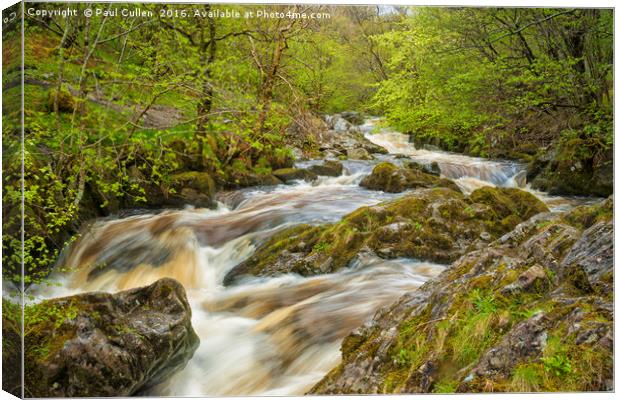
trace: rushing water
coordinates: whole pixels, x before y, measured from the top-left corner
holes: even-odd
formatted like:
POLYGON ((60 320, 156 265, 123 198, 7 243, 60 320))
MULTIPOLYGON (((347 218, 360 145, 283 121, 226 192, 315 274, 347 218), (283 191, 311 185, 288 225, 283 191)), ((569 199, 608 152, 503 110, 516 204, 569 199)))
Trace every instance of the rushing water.
MULTIPOLYGON (((337 221, 346 214, 362 206, 374 204, 400 196, 361 188, 358 183, 381 159, 402 164, 402 155, 422 163, 437 162, 443 176, 454 179, 465 193, 485 185, 527 188, 524 177, 524 166, 513 162, 488 160, 435 151, 417 150, 404 135, 384 129, 372 134, 374 120, 361 127, 369 140, 386 148, 390 152, 372 161, 344 161, 346 173, 339 177, 321 177, 315 182, 226 192, 218 194, 219 206, 216 210, 191 208, 97 222, 86 230, 63 261, 76 269, 71 275, 61 277, 63 287, 39 291, 40 297, 59 296, 94 290, 114 291, 147 285, 163 277, 174 277, 185 286, 193 311, 192 323, 202 343, 187 367, 148 394, 155 395, 191 396, 240 395, 290 395, 303 394, 340 361, 339 345, 343 337, 373 315, 378 308, 392 302, 404 293, 415 289, 442 270, 445 266, 408 259, 384 260, 363 253, 352 267, 336 273, 306 278, 294 275, 286 275, 273 278, 249 278, 231 287, 224 287, 221 282, 229 270, 252 254, 258 244, 279 229, 298 223, 324 223, 337 221), (91 268, 101 264, 109 265, 106 269, 91 268)), ((535 192, 553 208, 560 209, 572 206, 582 200, 551 197, 535 192)), ((319 161, 298 163, 305 166, 319 161)))

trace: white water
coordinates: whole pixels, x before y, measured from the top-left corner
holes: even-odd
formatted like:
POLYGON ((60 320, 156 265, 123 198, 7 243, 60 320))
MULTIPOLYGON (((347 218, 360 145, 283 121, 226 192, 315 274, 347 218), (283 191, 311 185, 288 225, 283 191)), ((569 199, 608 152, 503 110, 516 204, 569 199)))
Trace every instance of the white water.
MULTIPOLYGON (((286 275, 273 278, 249 278, 231 287, 223 287, 222 282, 227 272, 252 254, 258 244, 279 229, 299 223, 322 223, 338 221, 344 215, 364 205, 371 205, 400 196, 361 188, 358 183, 378 161, 345 161, 346 174, 334 178, 322 177, 312 184, 303 182, 267 188, 255 188, 219 194, 220 205, 217 210, 189 209, 163 212, 156 215, 140 215, 113 221, 101 221, 86 231, 65 260, 77 272, 57 278, 63 282, 63 287, 40 289, 39 297, 53 297, 94 290, 116 291, 149 284, 163 277, 174 277, 185 286, 193 312, 192 323, 201 341, 199 348, 185 369, 150 391, 150 395, 189 396, 244 395, 298 395, 306 392, 340 361, 339 347, 342 338, 372 316, 377 309, 394 301, 404 293, 414 290, 442 270, 444 266, 408 259, 384 260, 362 254, 355 265, 337 273, 306 278, 294 275, 286 275), (109 265, 101 271, 94 267, 99 264, 109 265)), ((393 155, 402 153, 419 162, 437 162, 444 176, 454 179, 466 193, 484 185, 522 186, 523 166, 511 162, 493 161, 442 152, 417 150, 399 133, 387 131, 370 134, 371 124, 366 124, 367 137, 393 154, 379 158, 402 163, 393 155)), ((543 198, 551 204, 556 201, 558 207, 568 207, 572 204, 561 198, 543 198)))
POLYGON ((360 128, 368 140, 387 149, 390 155, 405 155, 407 159, 423 164, 437 163, 440 168, 442 177, 452 179, 466 195, 479 188, 486 186, 519 188, 529 191, 544 201, 552 211, 564 211, 578 205, 595 201, 596 200, 576 197, 551 196, 543 192, 532 189, 526 181, 526 165, 517 162, 505 160, 492 160, 441 151, 433 151, 415 148, 414 144, 409 142, 409 136, 392 130, 388 128, 378 128, 379 119, 370 119, 360 128))

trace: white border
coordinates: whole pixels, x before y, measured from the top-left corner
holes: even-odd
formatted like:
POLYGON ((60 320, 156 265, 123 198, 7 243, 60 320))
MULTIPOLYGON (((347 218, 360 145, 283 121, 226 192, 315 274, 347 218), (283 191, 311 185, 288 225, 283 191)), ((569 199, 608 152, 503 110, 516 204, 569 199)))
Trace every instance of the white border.
MULTIPOLYGON (((237 1, 231 0, 209 1, 157 0, 142 1, 144 2, 171 3, 209 3, 221 4, 230 3, 263 4, 267 3, 274 4, 333 4, 352 5, 373 4, 396 5, 457 6, 498 7, 552 7, 615 8, 616 1, 612 0, 593 0, 589 1, 577 0, 549 0, 539 1, 525 0, 521 1, 509 0, 398 0, 391 1, 381 0, 370 1, 366 0, 338 0, 334 1, 316 0, 270 0, 266 1, 256 0, 247 0, 237 1)), ((559 400, 590 399, 594 400, 616 398, 615 393, 554 393, 532 394, 460 394, 440 395, 430 394, 408 395, 374 396, 337 396, 348 400, 376 399, 386 399, 399 400, 419 398, 423 400, 453 399, 473 400, 486 399, 505 399, 509 400, 530 399, 559 400)), ((614 183, 616 183, 620 172, 620 163, 614 162, 614 183)), ((11 0, 0 0, 2 10, 18 2, 11 0)), ((5 392, 0 392, 0 400, 17 398, 5 392)), ((310 396, 315 399, 333 400, 336 396, 310 396)), ((614 35, 618 32, 617 16, 614 14, 614 35)), ((277 397, 277 399, 300 399, 311 398, 307 397, 277 397)), ((618 141, 614 140, 614 155, 618 153, 619 145, 618 141)), ((618 373, 614 374, 614 388, 618 388, 618 373)), ((615 244, 619 243, 620 234, 616 229, 615 233, 615 244)), ((614 123, 614 139, 618 136, 618 125, 614 123)), ((614 37, 614 61, 615 55, 618 50, 618 44, 614 37)), ((617 346, 614 345, 614 370, 616 364, 617 346)), ((614 78, 614 94, 618 93, 618 83, 614 78)), ((618 216, 618 204, 614 201, 614 215, 618 216)), ((614 77, 618 76, 618 65, 614 63, 614 77)), ((97 1, 98 2, 130 2, 119 0, 97 1)), ((190 397, 168 397, 166 399, 187 399, 190 397)), ((615 296, 615 309, 618 308, 618 296, 615 296)), ((88 2, 75 0, 65 0, 65 2, 88 2)), ((244 399, 248 397, 228 397, 232 399, 244 399)), ((614 329, 618 321, 614 317, 614 329)), ((144 397, 141 399, 160 399, 156 398, 144 397)), ((614 106, 614 122, 616 121, 614 106)), ((618 96, 614 95, 614 102, 618 96)))

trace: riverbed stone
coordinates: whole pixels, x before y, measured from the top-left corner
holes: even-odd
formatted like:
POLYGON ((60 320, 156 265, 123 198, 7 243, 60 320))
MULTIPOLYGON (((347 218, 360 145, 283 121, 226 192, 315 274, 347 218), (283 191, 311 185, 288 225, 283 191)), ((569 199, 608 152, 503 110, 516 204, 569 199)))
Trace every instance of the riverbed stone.
POLYGON ((460 192, 459 188, 452 180, 440 178, 434 174, 430 174, 423 171, 422 167, 418 168, 401 168, 387 162, 383 162, 374 167, 371 174, 367 176, 361 181, 360 186, 373 190, 380 190, 391 193, 398 193, 406 190, 418 188, 445 187, 460 192))
POLYGON ((341 162, 333 160, 325 160, 322 164, 310 166, 307 170, 312 173, 322 176, 327 176, 336 177, 342 175, 344 168, 343 164, 341 162))
POLYGON ((282 181, 286 183, 290 183, 296 180, 304 180, 309 182, 314 180, 317 178, 317 174, 311 171, 305 169, 299 168, 282 168, 272 172, 273 175, 282 181))
POLYGON ((437 176, 440 176, 441 170, 437 162, 425 163, 420 163, 413 161, 409 161, 404 164, 408 168, 421 171, 425 173, 437 176))
POLYGON ((372 156, 366 149, 362 148, 354 148, 350 149, 347 149, 347 156, 349 159, 358 160, 370 160, 374 158, 372 156))
POLYGON ((191 325, 191 311, 184 289, 177 281, 165 278, 150 285, 113 294, 98 292, 87 293, 61 298, 50 299, 26 308, 25 343, 25 391, 31 397, 104 397, 131 396, 163 381, 184 367, 191 358, 199 344, 199 340, 191 325))

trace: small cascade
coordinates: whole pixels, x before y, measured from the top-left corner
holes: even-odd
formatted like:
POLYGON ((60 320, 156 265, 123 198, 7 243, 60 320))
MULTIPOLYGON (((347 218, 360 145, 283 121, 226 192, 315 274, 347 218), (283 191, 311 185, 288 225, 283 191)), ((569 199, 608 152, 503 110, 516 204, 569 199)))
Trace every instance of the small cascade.
MULTIPOLYGON (((525 187, 525 166, 516 162, 506 161, 497 161, 467 156, 448 152, 417 149, 409 140, 409 136, 404 134, 386 129, 380 129, 378 133, 372 133, 373 130, 367 127, 365 136, 370 141, 387 149, 390 154, 403 155, 416 162, 424 164, 437 163, 441 171, 442 176, 456 181, 465 192, 469 192, 483 186, 520 187, 525 187)), ((366 124, 371 125, 377 120, 371 120, 366 124)))

